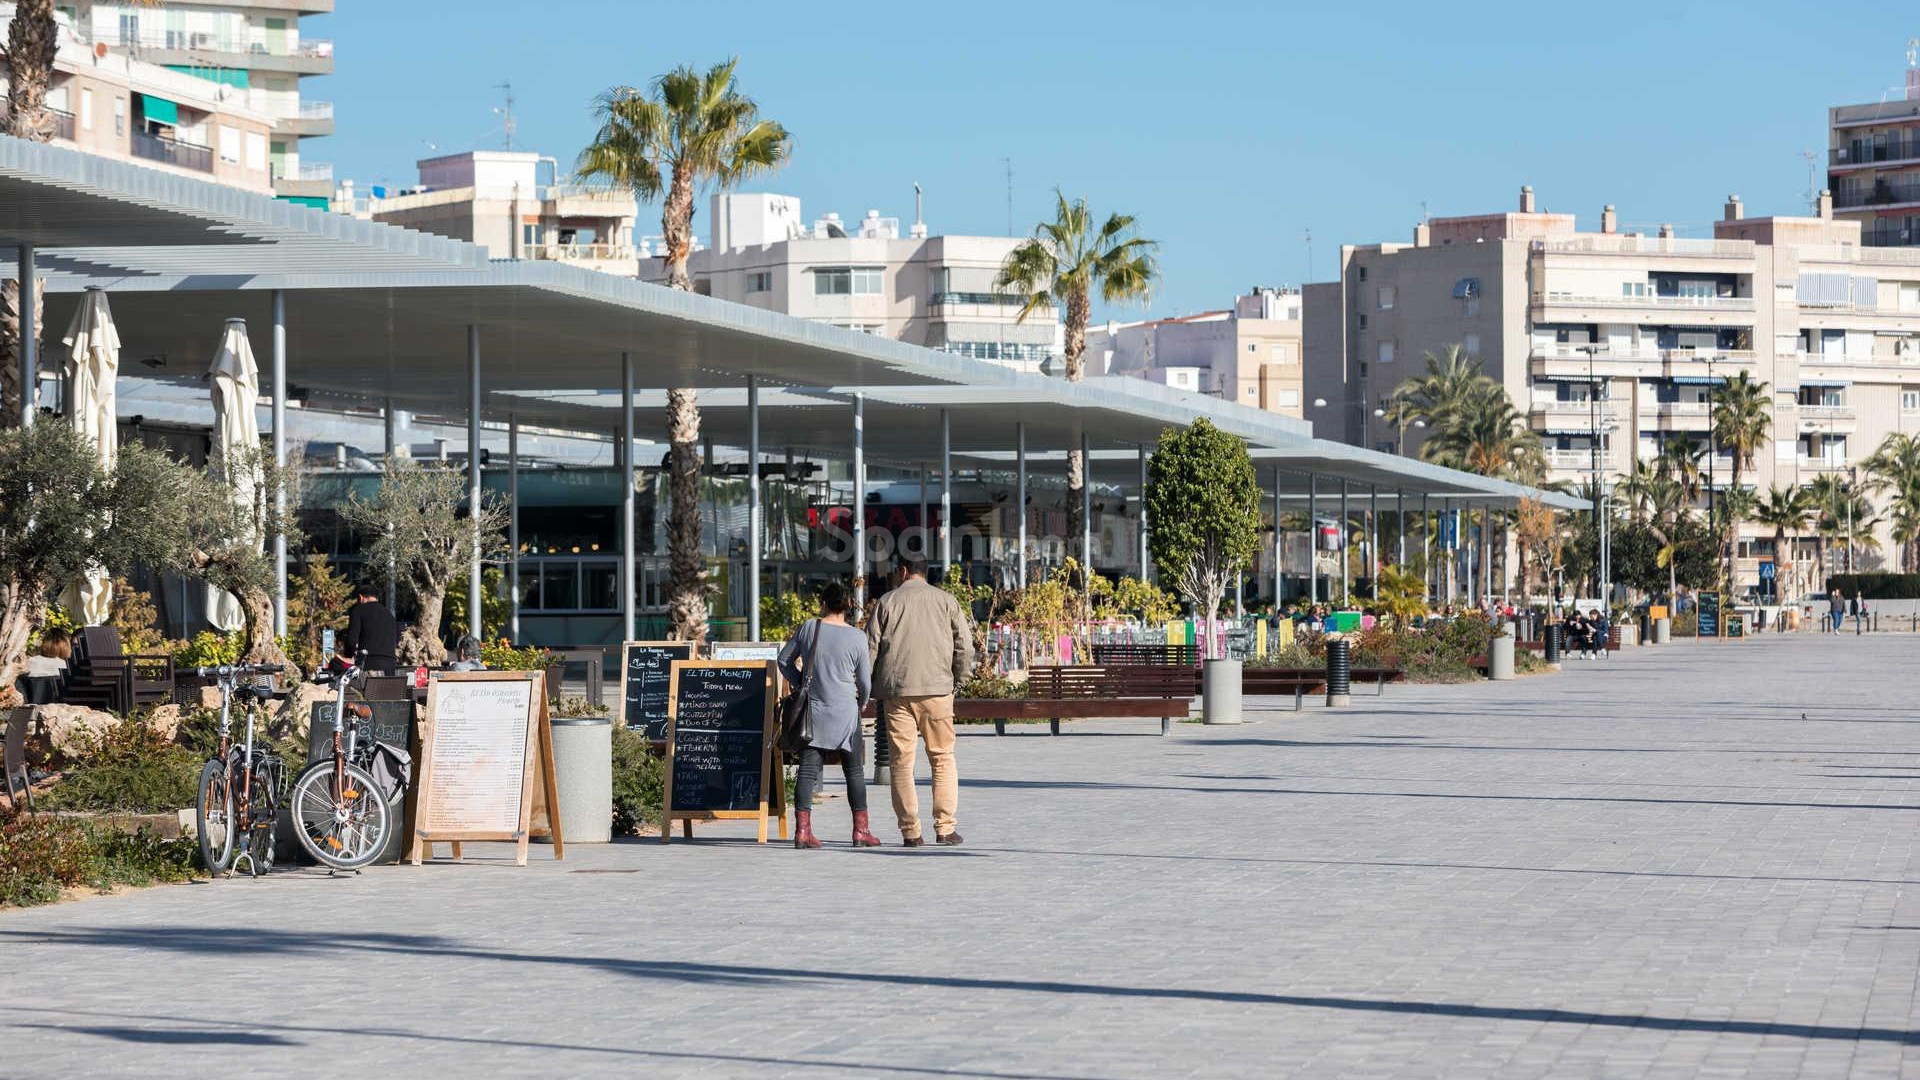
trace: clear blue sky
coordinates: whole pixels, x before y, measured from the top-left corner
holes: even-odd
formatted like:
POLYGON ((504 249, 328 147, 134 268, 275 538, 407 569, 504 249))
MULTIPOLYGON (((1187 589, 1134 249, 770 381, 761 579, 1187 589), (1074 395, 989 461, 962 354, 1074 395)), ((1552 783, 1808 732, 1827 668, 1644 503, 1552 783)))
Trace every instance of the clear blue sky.
MULTIPOLYGON (((1691 0, 1599 6, 1533 2, 1181 3, 1090 0, 934 4, 579 0, 555 3, 339 0, 337 13, 307 21, 307 33, 336 39, 337 74, 306 82, 308 95, 338 103, 338 133, 305 151, 361 184, 412 182, 417 157, 500 145, 498 82, 513 81, 520 146, 571 161, 591 132, 590 101, 610 85, 643 82, 671 66, 741 56, 741 86, 795 134, 793 164, 755 188, 799 195, 806 215, 881 213, 911 219, 913 182, 925 186, 928 223, 935 233, 1002 233, 1008 224, 1005 158, 1012 158, 1015 229, 1024 233, 1047 211, 1053 187, 1138 216, 1143 233, 1161 242, 1164 281, 1150 308, 1161 316, 1218 307, 1252 284, 1297 284, 1309 274, 1303 230, 1313 233, 1313 279, 1328 278, 1337 244, 1406 239, 1425 206, 1436 215, 1511 209, 1521 183, 1533 184, 1545 209, 1574 212, 1591 228, 1603 203, 1618 204, 1624 228, 1674 222, 1684 235, 1706 235, 1728 192, 1742 193, 1752 213, 1804 211, 1808 177, 1802 149, 1825 150, 1825 108, 1900 93, 1906 38, 1920 34, 1920 11, 1908 0, 1859 0, 1832 6, 1770 0, 1691 0)), ((704 199, 695 226, 706 236, 704 199)))

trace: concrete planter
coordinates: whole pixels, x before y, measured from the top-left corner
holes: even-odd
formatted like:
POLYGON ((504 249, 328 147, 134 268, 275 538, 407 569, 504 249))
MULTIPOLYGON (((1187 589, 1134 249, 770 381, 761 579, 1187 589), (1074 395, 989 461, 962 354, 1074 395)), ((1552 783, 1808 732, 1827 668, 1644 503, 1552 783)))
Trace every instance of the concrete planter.
POLYGON ((1213 659, 1205 661, 1203 672, 1203 721, 1209 725, 1239 724, 1244 721, 1242 705, 1242 661, 1232 659, 1213 659))

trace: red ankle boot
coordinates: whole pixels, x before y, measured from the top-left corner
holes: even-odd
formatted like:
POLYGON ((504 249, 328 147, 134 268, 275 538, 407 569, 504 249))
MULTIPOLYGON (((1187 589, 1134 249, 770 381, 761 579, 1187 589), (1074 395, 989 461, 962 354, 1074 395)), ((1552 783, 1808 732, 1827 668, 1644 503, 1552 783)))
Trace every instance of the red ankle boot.
POLYGON ((870 832, 870 825, 869 812, 863 810, 853 812, 853 830, 851 844, 856 847, 876 847, 881 846, 881 842, 870 832))
POLYGON ((811 810, 795 810, 796 828, 793 843, 795 848, 807 848, 816 849, 821 847, 821 843, 811 830, 811 810))

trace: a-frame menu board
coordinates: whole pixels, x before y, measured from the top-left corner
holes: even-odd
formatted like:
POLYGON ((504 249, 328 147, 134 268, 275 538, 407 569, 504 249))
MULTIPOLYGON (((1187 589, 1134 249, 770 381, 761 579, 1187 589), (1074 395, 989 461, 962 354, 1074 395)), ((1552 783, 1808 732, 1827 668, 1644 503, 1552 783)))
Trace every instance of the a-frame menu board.
POLYGON ((529 836, 537 834, 551 837, 556 860, 564 857, 550 725, 543 672, 433 672, 424 719, 420 728, 421 752, 411 863, 418 865, 437 840, 451 842, 455 859, 461 858, 461 840, 509 840, 517 842, 516 864, 527 864, 529 836), (536 829, 531 826, 537 784, 549 826, 536 829))
POLYGON ((777 701, 776 664, 764 661, 676 661, 672 664, 664 803, 661 833, 662 842, 669 842, 674 821, 681 822, 688 838, 695 820, 757 819, 759 842, 766 842, 770 802, 779 803, 769 786, 784 780, 770 765, 777 701))

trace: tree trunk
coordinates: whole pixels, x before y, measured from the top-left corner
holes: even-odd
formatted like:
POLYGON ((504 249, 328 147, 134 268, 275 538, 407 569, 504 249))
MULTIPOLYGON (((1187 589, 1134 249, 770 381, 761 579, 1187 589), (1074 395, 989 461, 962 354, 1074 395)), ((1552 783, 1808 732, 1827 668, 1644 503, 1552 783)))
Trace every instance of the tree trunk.
MULTIPOLYGON (((700 462, 700 417, 694 390, 670 390, 668 398, 670 444, 669 467, 670 506, 668 531, 670 581, 667 601, 670 638, 694 641, 704 640, 709 630, 705 562, 701 552, 702 525, 699 506, 700 462)), ((865 576, 861 553, 856 553, 856 578, 865 576)))
MULTIPOLYGON (((697 641, 707 637, 709 612, 706 596, 706 570, 701 551, 701 522, 699 504, 700 462, 700 417, 695 389, 670 389, 668 399, 670 509, 668 518, 669 582, 667 601, 670 638, 697 641)), ((676 169, 671 177, 662 215, 669 287, 685 291, 694 291, 686 266, 692 241, 693 190, 691 173, 676 169)))
MULTIPOLYGON (((21 321, 20 288, 18 280, 10 279, 0 283, 0 428, 10 428, 18 425, 21 412, 21 321)), ((36 340, 45 341, 44 310, 45 287, 42 281, 37 283, 33 321, 37 331, 36 340)))
POLYGON ((4 122, 5 134, 41 143, 51 140, 53 128, 45 103, 57 53, 57 27, 53 0, 17 0, 7 39, 7 52, 10 80, 7 93, 8 113, 4 122))
POLYGON ((15 580, 3 589, 4 602, 0 604, 0 699, 16 700, 16 682, 26 669, 27 642, 34 629, 38 627, 45 614, 45 597, 39 590, 15 580))
POLYGON ((401 636, 398 647, 400 662, 406 666, 437 666, 444 663, 447 655, 439 630, 444 608, 445 586, 437 586, 428 591, 417 593, 418 609, 415 621, 401 636))
MULTIPOLYGON (((1067 550, 1075 552, 1081 566, 1079 575, 1069 585, 1076 590, 1085 590, 1092 570, 1091 552, 1083 549, 1082 540, 1087 531, 1082 511, 1082 495, 1086 482, 1084 457, 1078 445, 1071 445, 1067 454, 1067 550)), ((1084 378, 1084 357, 1086 328, 1090 315, 1090 298, 1086 286, 1071 291, 1067 299, 1063 333, 1066 381, 1077 383, 1084 378)))
POLYGON ((250 664, 287 665, 289 661, 274 633, 275 619, 274 596, 268 589, 248 586, 237 593, 244 613, 245 648, 240 662, 250 664))

